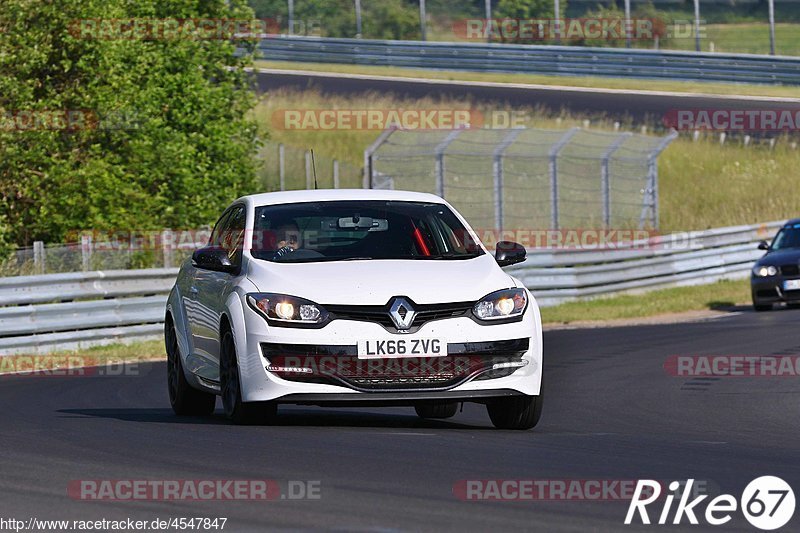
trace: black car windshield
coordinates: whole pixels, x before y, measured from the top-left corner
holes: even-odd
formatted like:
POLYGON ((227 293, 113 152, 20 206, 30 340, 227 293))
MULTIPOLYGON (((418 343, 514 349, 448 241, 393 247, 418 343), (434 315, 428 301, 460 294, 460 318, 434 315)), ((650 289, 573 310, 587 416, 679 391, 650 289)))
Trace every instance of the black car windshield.
POLYGON ((429 260, 457 260, 473 258, 484 253, 481 247, 475 243, 462 223, 446 205, 432 203, 389 201, 325 201, 263 206, 256 208, 251 254, 258 259, 275 262, 288 263, 378 259, 429 260))
POLYGON ((779 250, 795 248, 800 248, 800 224, 793 224, 785 226, 779 231, 774 240, 771 247, 772 250, 779 250))

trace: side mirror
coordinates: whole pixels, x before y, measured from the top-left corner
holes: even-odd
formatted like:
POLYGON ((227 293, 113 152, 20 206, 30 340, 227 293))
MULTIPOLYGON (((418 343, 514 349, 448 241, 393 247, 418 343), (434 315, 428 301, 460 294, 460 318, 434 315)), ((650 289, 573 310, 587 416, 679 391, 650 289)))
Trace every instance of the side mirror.
POLYGON ((759 250, 769 250, 769 244, 765 241, 763 240, 759 242, 758 247, 759 250))
POLYGON ((192 256, 192 260, 194 265, 199 268, 209 270, 234 274, 238 272, 238 267, 232 264, 226 250, 215 247, 205 247, 195 251, 192 256))
POLYGON ((523 262, 526 258, 526 249, 521 245, 515 242, 507 241, 501 241, 497 243, 496 248, 495 259, 500 266, 507 266, 523 262))

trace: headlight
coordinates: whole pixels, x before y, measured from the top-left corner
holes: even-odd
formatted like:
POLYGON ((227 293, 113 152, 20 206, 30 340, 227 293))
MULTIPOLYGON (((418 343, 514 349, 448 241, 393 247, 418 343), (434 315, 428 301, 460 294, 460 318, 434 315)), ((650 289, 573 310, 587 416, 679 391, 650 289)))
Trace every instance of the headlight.
POLYGON ((758 277, 764 277, 775 276, 777 273, 777 267, 769 265, 771 266, 756 266, 753 270, 753 274, 758 277))
POLYGON ((521 317, 527 306, 527 296, 524 289, 512 288, 514 289, 505 289, 491 293, 480 300, 473 308, 473 313, 476 318, 482 321, 491 321, 516 318, 521 317))
POLYGON ((246 295, 249 306, 266 318, 269 323, 273 325, 299 327, 321 327, 328 321, 328 314, 322 306, 308 300, 288 295, 268 293, 254 293, 246 295))

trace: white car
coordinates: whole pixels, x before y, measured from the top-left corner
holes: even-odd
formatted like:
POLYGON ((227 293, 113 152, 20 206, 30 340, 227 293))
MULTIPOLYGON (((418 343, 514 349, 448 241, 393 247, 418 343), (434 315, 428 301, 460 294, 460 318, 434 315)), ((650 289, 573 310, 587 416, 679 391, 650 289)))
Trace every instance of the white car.
POLYGON ((316 190, 258 194, 237 199, 221 216, 207 245, 182 266, 166 306, 165 329, 170 402, 177 415, 212 414, 217 394, 222 396, 225 414, 236 423, 265 423, 274 418, 278 404, 412 406, 424 419, 453 417, 460 402, 485 403, 492 422, 498 428, 527 429, 537 425, 542 409, 542 339, 539 309, 529 290, 499 267, 524 261, 526 249, 512 242, 500 242, 494 256, 487 252, 465 220, 441 197, 423 193, 380 190, 316 190))

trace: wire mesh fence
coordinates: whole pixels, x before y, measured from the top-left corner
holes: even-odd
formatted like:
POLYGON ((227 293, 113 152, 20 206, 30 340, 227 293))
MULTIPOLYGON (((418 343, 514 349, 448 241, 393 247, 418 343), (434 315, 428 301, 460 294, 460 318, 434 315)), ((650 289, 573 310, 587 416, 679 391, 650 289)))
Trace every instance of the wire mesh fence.
POLYGON ((317 188, 361 188, 361 170, 355 166, 315 152, 312 160, 311 151, 300 148, 279 143, 265 143, 259 154, 262 164, 260 172, 261 182, 265 191, 314 189, 314 174, 316 169, 317 188))
POLYGON ((208 242, 210 227, 198 230, 184 231, 167 230, 145 233, 134 233, 123 235, 115 235, 111 240, 97 241, 88 235, 82 237, 81 242, 73 243, 45 244, 40 241, 34 242, 34 246, 19 248, 4 260, 0 260, 0 277, 32 275, 101 270, 119 270, 153 268, 168 268, 178 266, 191 256, 194 251, 208 242))
POLYGON ((630 133, 590 131, 575 128, 565 131, 534 129, 468 129, 445 131, 415 131, 387 130, 365 154, 365 186, 373 188, 394 188, 434 193, 445 198, 457 208, 474 227, 498 229, 547 228, 639 228, 658 229, 658 201, 657 156, 676 135, 656 137, 630 133))

